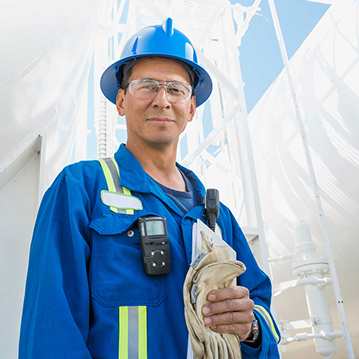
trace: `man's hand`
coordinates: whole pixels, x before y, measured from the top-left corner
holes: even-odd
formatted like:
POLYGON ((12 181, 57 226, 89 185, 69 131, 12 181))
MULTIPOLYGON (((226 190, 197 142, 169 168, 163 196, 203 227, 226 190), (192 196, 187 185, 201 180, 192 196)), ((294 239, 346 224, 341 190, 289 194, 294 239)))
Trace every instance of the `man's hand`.
POLYGON ((210 303, 203 306, 202 311, 204 318, 205 325, 209 327, 214 331, 220 333, 233 333, 237 335, 240 341, 244 341, 251 333, 251 328, 254 317, 253 311, 254 307, 254 302, 249 297, 249 292, 247 288, 240 286, 233 286, 222 289, 214 290, 208 294, 207 299, 210 303))

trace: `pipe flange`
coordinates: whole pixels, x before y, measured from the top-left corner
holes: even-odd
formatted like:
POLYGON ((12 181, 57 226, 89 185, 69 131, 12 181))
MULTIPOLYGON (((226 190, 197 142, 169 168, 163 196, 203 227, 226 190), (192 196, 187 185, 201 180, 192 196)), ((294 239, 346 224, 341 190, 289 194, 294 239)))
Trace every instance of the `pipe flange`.
POLYGON ((305 275, 309 273, 315 273, 320 272, 323 274, 328 274, 330 273, 328 261, 324 258, 308 258, 310 259, 299 260, 293 263, 292 266, 293 275, 296 277, 302 277, 305 275))

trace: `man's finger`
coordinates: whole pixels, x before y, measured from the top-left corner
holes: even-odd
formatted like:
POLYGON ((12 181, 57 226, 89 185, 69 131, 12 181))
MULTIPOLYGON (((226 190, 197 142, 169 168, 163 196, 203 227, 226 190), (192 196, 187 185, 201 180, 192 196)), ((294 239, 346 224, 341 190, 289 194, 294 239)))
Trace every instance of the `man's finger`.
POLYGON ((218 333, 231 333, 236 334, 240 342, 246 340, 251 331, 251 325, 247 326, 245 326, 238 324, 234 324, 230 325, 227 325, 211 326, 210 329, 218 333))
POLYGON ((254 306, 254 302, 250 299, 243 298, 241 299, 229 299, 219 302, 215 302, 209 303, 203 306, 202 311, 204 316, 209 316, 229 312, 253 312, 254 306))
POLYGON ((243 324, 248 326, 248 330, 250 329, 254 316, 253 312, 249 311, 245 311, 247 312, 230 312, 212 316, 208 317, 204 317, 204 322, 206 326, 210 326, 210 327, 214 326, 223 325, 239 325, 237 324, 243 325, 243 324))
POLYGON ((232 286, 227 288, 219 289, 210 292, 207 297, 207 300, 211 302, 215 302, 222 301, 228 299, 232 299, 249 298, 249 291, 247 288, 240 286, 232 286))

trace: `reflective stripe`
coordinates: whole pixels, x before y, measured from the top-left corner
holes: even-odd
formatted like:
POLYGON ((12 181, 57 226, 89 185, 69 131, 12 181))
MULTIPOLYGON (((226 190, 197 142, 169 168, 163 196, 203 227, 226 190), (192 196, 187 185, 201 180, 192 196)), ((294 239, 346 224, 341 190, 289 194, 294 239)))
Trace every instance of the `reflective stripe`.
POLYGON ((103 160, 107 165, 111 174, 111 178, 113 183, 115 187, 115 192, 117 192, 123 194, 124 192, 120 183, 119 179, 120 179, 118 167, 116 162, 116 166, 114 163, 114 159, 113 161, 112 158, 104 158, 103 160))
POLYGON ((139 330, 138 334, 139 342, 139 359, 147 359, 147 307, 145 306, 140 306, 139 308, 138 306, 139 322, 139 330))
POLYGON ((119 307, 119 359, 147 359, 147 306, 132 306, 126 307, 119 307))
POLYGON ((114 181, 113 181, 111 173, 104 159, 99 159, 99 161, 103 170, 105 176, 109 191, 116 192, 116 189, 114 181))
MULTIPOLYGON (((117 192, 117 188, 122 194, 123 192, 122 188, 118 188, 119 186, 119 177, 116 173, 116 169, 113 163, 110 158, 106 158, 104 159, 100 159, 99 161, 102 167, 106 180, 108 186, 108 190, 111 192, 117 192), (117 179, 118 177, 118 180, 114 180, 117 179), (115 173, 115 178, 114 176, 115 173), (115 185, 118 184, 117 186, 115 185)), ((117 208, 112 206, 110 206, 111 211, 118 213, 121 213, 126 214, 126 210, 117 208)))
POLYGON ((128 307, 119 307, 119 359, 128 359, 128 307))
POLYGON ((128 195, 115 192, 111 192, 104 190, 101 191, 101 196, 102 202, 106 205, 110 207, 114 207, 118 209, 132 209, 132 212, 135 208, 137 210, 141 210, 142 208, 142 202, 137 198, 133 196, 128 195))
POLYGON ((128 357, 132 359, 133 358, 138 358, 139 341, 138 334, 139 330, 138 315, 138 307, 135 307, 131 306, 133 307, 128 307, 128 357))
POLYGON ((115 167, 116 171, 116 172, 118 175, 119 178, 119 170, 118 165, 115 159, 114 160, 114 156, 112 157, 111 158, 111 159, 115 167))
POLYGON ((279 337, 277 333, 271 316, 264 307, 257 305, 256 306, 255 304, 254 309, 258 311, 264 319, 271 331, 277 343, 279 342, 279 337))
MULTIPOLYGON (((104 172, 109 192, 120 194, 130 197, 131 195, 130 190, 120 185, 120 180, 119 169, 116 160, 113 157, 109 158, 100 159, 99 161, 101 165, 104 172)), ((142 209, 142 204, 140 200, 136 198, 136 204, 138 207, 138 203, 141 203, 139 208, 128 207, 124 208, 120 206, 111 205, 112 200, 110 201, 104 200, 101 192, 101 197, 104 203, 110 206, 111 211, 118 213, 133 215, 134 213, 134 209, 142 209)))
MULTIPOLYGON (((129 189, 123 187, 124 194, 128 196, 131 196, 131 193, 129 189)), ((134 215, 132 214, 134 214, 134 210, 132 209, 127 209, 126 212, 128 214, 134 215)))

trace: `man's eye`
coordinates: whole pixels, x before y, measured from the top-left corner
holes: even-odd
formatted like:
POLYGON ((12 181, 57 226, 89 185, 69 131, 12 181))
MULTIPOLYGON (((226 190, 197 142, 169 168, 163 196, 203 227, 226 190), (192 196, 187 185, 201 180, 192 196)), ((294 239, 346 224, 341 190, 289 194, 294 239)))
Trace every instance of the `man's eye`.
POLYGON ((184 94, 184 90, 182 88, 176 87, 172 87, 168 89, 169 92, 175 95, 182 95, 184 94))
POLYGON ((182 92, 178 89, 174 88, 170 88, 169 91, 173 93, 179 93, 182 92))
POLYGON ((138 88, 139 90, 143 89, 144 90, 156 90, 157 88, 157 84, 153 83, 145 83, 141 84, 138 88))

